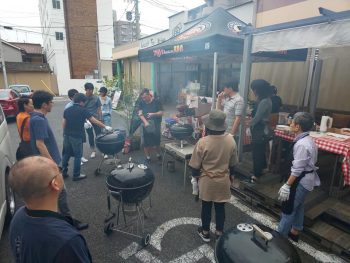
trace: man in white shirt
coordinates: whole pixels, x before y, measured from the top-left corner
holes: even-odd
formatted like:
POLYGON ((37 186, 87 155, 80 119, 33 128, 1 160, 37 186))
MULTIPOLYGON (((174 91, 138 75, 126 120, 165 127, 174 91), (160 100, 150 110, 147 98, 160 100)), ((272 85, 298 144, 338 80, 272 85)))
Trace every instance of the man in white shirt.
MULTIPOLYGON (((226 115, 226 121, 227 127, 226 132, 232 135, 237 140, 241 118, 242 113, 244 104, 243 102, 243 98, 239 95, 238 90, 238 81, 233 81, 225 84, 222 92, 218 96, 217 104, 216 105, 216 109, 222 110, 226 115)), ((234 187, 234 178, 235 177, 231 176, 231 188, 234 187)))

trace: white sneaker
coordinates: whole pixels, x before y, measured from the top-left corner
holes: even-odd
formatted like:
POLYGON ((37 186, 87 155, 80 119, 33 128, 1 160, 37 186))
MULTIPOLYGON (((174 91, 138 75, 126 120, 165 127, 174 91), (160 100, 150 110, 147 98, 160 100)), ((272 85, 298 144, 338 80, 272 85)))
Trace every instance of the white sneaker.
POLYGON ((108 155, 106 153, 104 156, 104 159, 108 159, 108 155))
POLYGON ((81 159, 82 164, 83 163, 89 162, 87 161, 89 160, 83 157, 81 159))
POLYGON ((93 150, 90 156, 90 158, 95 158, 96 156, 96 152, 94 151, 93 150))
POLYGON ((81 162, 81 167, 84 163, 85 162, 81 162))

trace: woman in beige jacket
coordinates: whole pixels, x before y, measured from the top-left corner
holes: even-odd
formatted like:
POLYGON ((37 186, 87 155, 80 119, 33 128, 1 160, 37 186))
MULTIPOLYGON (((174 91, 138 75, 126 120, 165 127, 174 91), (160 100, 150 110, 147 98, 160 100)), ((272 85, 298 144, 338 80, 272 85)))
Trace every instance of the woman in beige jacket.
POLYGON ((199 188, 199 197, 202 201, 202 209, 201 214, 202 226, 198 228, 198 233, 204 242, 210 242, 210 237, 209 233, 211 217, 211 211, 213 203, 215 208, 216 226, 216 230, 215 234, 217 237, 222 235, 224 226, 225 216, 225 202, 229 201, 231 196, 230 187, 230 174, 233 173, 233 169, 238 161, 237 156, 237 147, 232 135, 225 133, 226 127, 225 120, 226 114, 219 110, 212 110, 207 118, 203 120, 206 130, 207 136, 200 139, 195 146, 189 165, 192 169, 192 176, 198 178, 199 188))

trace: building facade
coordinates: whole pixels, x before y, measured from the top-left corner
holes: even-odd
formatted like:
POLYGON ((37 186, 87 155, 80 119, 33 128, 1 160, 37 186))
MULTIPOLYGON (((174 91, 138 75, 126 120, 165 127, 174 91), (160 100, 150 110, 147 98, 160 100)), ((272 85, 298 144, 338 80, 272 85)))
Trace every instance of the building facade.
POLYGON ((48 62, 53 73, 57 78, 59 94, 65 95, 70 88, 81 89, 86 81, 97 84, 101 78, 105 77, 112 78, 112 49, 114 45, 113 36, 113 25, 112 0, 77 0, 73 1, 61 0, 39 0, 39 9, 42 28, 44 49, 48 62))
POLYGON ((133 22, 127 21, 122 21, 117 19, 116 11, 114 9, 113 11, 113 19, 114 39, 114 45, 115 47, 121 45, 132 42, 132 41, 136 40, 136 26, 133 22))

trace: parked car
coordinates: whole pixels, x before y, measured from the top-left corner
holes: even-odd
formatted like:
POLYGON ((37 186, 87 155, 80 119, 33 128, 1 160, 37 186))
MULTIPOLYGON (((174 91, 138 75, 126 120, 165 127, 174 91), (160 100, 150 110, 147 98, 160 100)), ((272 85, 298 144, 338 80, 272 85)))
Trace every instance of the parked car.
POLYGON ((16 91, 17 92, 22 96, 25 95, 25 96, 29 96, 31 97, 33 93, 33 92, 30 86, 28 85, 20 84, 16 84, 14 85, 9 85, 9 88, 16 91))
POLYGON ((15 161, 15 157, 11 142, 5 115, 0 105, 0 238, 2 233, 4 226, 8 224, 15 212, 16 208, 15 196, 8 183, 8 177, 10 169, 15 161))
POLYGON ((12 117, 16 117, 16 116, 18 113, 18 109, 17 102, 20 96, 21 95, 17 92, 11 89, 0 89, 0 104, 2 107, 6 118, 12 117))

